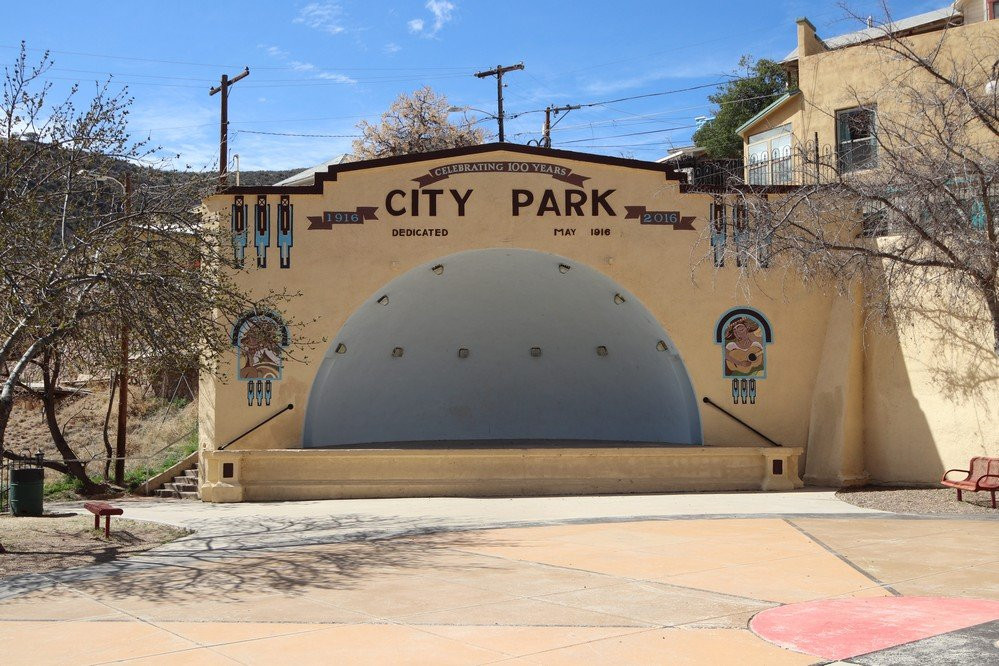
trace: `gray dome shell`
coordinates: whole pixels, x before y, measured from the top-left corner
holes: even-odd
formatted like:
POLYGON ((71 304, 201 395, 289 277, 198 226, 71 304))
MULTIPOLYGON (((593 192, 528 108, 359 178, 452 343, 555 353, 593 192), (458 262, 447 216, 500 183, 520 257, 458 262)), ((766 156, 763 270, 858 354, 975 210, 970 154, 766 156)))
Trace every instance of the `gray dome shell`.
POLYGON ((427 263, 396 278, 369 299, 348 320, 329 347, 311 389, 303 432, 303 448, 398 442, 458 442, 474 440, 581 441, 648 442, 702 444, 698 406, 686 368, 662 327, 639 301, 596 270, 556 255, 521 249, 487 249, 462 252, 427 263))

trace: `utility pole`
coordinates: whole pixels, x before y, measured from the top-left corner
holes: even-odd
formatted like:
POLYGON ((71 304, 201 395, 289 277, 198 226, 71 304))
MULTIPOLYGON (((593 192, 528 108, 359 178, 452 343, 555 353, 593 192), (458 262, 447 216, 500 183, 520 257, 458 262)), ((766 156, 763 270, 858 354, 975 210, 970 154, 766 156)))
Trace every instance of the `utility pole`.
POLYGON ((567 112, 573 110, 580 109, 581 105, 566 105, 568 106, 557 107, 548 106, 545 110, 545 119, 542 134, 541 146, 547 148, 551 148, 551 141, 550 132, 552 125, 550 121, 553 114, 556 116, 563 111, 567 112))
POLYGON ((503 143, 505 139, 504 130, 503 91, 502 77, 504 73, 516 70, 523 70, 525 65, 521 62, 511 66, 498 66, 494 69, 476 73, 474 76, 478 78, 484 78, 494 76, 497 78, 497 97, 498 111, 497 115, 499 135, 499 142, 503 143))
POLYGON ((227 164, 228 160, 227 143, 228 108, 228 90, 230 86, 249 75, 249 68, 245 67, 243 72, 230 79, 225 73, 221 77, 220 85, 210 89, 210 96, 221 93, 220 141, 219 188, 224 188, 227 183, 227 164))
MULTIPOLYGON (((129 331, 127 320, 123 320, 121 331, 121 350, 119 382, 119 398, 117 422, 115 465, 115 483, 120 486, 124 485, 125 469, 128 384, 129 340, 129 331)), ((125 215, 125 226, 129 228, 132 209, 131 199, 132 189, 130 174, 126 171, 123 185, 125 201, 124 205, 125 215)))

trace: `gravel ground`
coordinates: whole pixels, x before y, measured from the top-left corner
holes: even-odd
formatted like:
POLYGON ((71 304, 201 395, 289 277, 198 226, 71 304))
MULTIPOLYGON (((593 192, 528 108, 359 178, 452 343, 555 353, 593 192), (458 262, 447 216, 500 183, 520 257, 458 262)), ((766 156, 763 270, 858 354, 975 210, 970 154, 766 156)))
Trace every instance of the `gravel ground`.
POLYGON ((956 490, 949 488, 912 488, 877 486, 863 486, 865 487, 844 489, 837 492, 837 497, 846 502, 861 507, 898 513, 917 514, 954 514, 991 516, 999 518, 999 510, 992 509, 990 494, 986 492, 971 493, 965 492, 961 503, 956 500, 956 490))
POLYGON ((161 524, 112 517, 110 539, 105 539, 103 531, 104 521, 102 517, 100 530, 93 530, 93 517, 89 514, 83 516, 66 513, 51 513, 41 517, 15 517, 8 514, 0 516, 0 541, 7 553, 0 553, 0 580, 11 575, 25 573, 40 573, 106 562, 144 551, 187 534, 185 530, 161 524))

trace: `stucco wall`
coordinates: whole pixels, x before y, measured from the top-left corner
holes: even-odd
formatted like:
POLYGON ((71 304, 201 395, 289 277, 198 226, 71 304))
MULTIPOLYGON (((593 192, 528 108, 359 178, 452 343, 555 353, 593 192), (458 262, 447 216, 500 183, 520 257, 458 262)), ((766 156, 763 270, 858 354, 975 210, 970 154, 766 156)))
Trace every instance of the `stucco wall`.
MULTIPOLYGON (((818 133, 819 143, 836 149, 835 111, 856 107, 860 104, 877 104, 878 117, 887 118, 893 115, 911 120, 913 111, 905 98, 897 94, 899 76, 909 84, 928 80, 927 75, 920 73, 894 55, 871 44, 861 44, 815 54, 798 59, 799 88, 802 92, 801 115, 795 131, 809 141, 818 133)), ((914 51, 927 54, 936 49, 935 64, 945 72, 954 67, 959 71, 970 73, 984 84, 996 57, 996 49, 999 44, 999 21, 984 21, 909 37, 904 40, 914 51)))
MULTIPOLYGON (((705 228, 711 196, 681 193, 678 181, 666 179, 662 165, 597 159, 554 151, 514 151, 493 145, 481 153, 401 163, 380 163, 339 170, 334 180, 325 181, 322 194, 293 193, 295 232, 290 269, 279 269, 273 259, 266 269, 251 268, 240 279, 258 293, 286 288, 303 293, 287 307, 291 318, 309 323, 295 333, 320 343, 286 362, 282 378, 275 384, 272 407, 248 407, 242 382, 216 383, 210 417, 214 425, 214 437, 205 429, 207 447, 226 442, 288 402, 297 406, 240 442, 239 448, 299 448, 305 404, 322 356, 348 318, 387 283, 412 268, 459 251, 483 248, 524 248, 554 253, 597 270, 636 296, 671 337, 689 370, 697 400, 707 395, 783 445, 803 446, 808 439, 812 392, 819 368, 831 297, 776 268, 746 294, 733 261, 720 270, 710 264, 705 228), (767 350, 768 376, 759 383, 757 404, 732 404, 730 381, 722 377, 722 350, 713 340, 715 324, 726 310, 746 304, 762 312, 773 326, 774 342, 767 350), (432 186, 444 190, 435 216, 430 216, 425 195, 418 215, 388 216, 385 198, 390 191, 419 189, 414 180, 437 166, 470 161, 544 162, 586 177, 579 188, 541 173, 458 173, 432 186), (614 214, 585 205, 581 215, 538 214, 538 205, 547 189, 562 203, 567 190, 608 192, 607 201, 614 214), (357 206, 377 206, 377 220, 310 230, 307 218, 328 211, 354 210, 357 206), (667 225, 644 225, 627 214, 626 205, 679 213, 679 218, 692 218, 690 231, 667 225), (394 237, 393 229, 447 228, 447 236, 394 237), (531 190, 535 204, 512 215, 512 190, 531 190), (472 191, 463 216, 459 216, 449 190, 472 191), (575 235, 561 234, 559 229, 575 229, 575 235)), ((763 442, 741 426, 699 401, 705 445, 758 445, 763 442)), ((217 221, 228 226, 233 193, 209 198, 208 207, 219 214, 217 221)), ((230 378, 235 372, 236 351, 228 365, 230 378)), ((247 265, 253 265, 253 244, 247 248, 247 265)), ((276 203, 276 192, 269 193, 268 203, 276 203)), ((391 202, 401 206, 402 196, 391 202)))
POLYGON ((966 469, 970 458, 977 455, 999 456, 999 360, 992 350, 993 334, 973 301, 965 301, 962 307, 952 301, 945 302, 928 292, 922 296, 921 307, 896 309, 891 317, 870 327, 866 338, 867 362, 865 382, 866 462, 872 478, 882 482, 929 484, 937 482, 944 470, 955 468, 966 469))
MULTIPOLYGON (((935 484, 946 468, 964 468, 972 455, 999 455, 999 438, 994 434, 999 426, 999 366, 990 350, 992 334, 988 327, 941 315, 940 309, 954 307, 941 301, 923 303, 922 313, 911 309, 899 314, 902 323, 892 321, 868 327, 864 337, 863 448, 865 470, 875 482, 935 484)), ((820 142, 835 151, 835 111, 861 104, 876 103, 880 122, 891 122, 892 116, 912 117, 906 100, 893 92, 892 80, 900 75, 900 61, 867 44, 807 56, 799 60, 799 84, 803 99, 795 130, 810 138, 817 132, 820 142)), ((999 39, 999 21, 987 21, 906 38, 915 49, 926 53, 942 43, 937 59, 944 71, 954 66, 984 78, 996 56, 999 39)), ((918 81, 919 73, 905 73, 908 82, 918 81)))

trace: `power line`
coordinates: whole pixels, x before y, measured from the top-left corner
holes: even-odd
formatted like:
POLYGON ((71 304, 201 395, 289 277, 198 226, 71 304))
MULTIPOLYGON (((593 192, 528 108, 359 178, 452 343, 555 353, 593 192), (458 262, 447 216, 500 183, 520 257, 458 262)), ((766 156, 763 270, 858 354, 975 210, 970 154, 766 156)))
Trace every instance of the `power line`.
MULTIPOLYGON (((243 86, 248 89, 321 87, 343 85, 368 85, 444 79, 464 78, 467 74, 448 74, 446 75, 417 75, 401 77, 388 77, 354 78, 343 75, 340 80, 319 78, 293 79, 260 79, 254 84, 243 86)), ((134 76, 153 76, 134 74, 115 74, 111 72, 92 72, 96 74, 105 74, 114 83, 130 86, 149 86, 175 88, 194 88, 201 89, 211 82, 207 79, 180 77, 154 77, 167 79, 200 81, 205 81, 201 84, 168 83, 157 81, 134 81, 127 78, 134 76)), ((40 79, 48 80, 80 82, 80 77, 65 77, 46 75, 40 79)))
POLYGON ((278 136, 297 137, 324 138, 360 138, 364 135, 346 135, 324 134, 300 133, 276 132, 237 129, 232 133, 237 134, 252 134, 278 136))
MULTIPOLYGON (((240 67, 241 65, 218 63, 206 63, 189 61, 154 59, 150 58, 104 54, 99 53, 25 47, 25 51, 42 52, 56 54, 98 58, 136 62, 181 65, 195 67, 228 68, 240 67)), ((339 67, 337 69, 355 71, 416 71, 433 70, 463 72, 473 68, 470 66, 451 66, 447 67, 405 67, 393 68, 355 67, 339 67)), ((254 70, 263 70, 283 71, 296 70, 295 66, 256 66, 254 70)), ((22 46, 0 45, 0 48, 6 49, 19 50, 22 46)))
POLYGON ((709 83, 678 89, 664 91, 625 97, 598 102, 594 102, 582 106, 603 106, 624 101, 660 96, 685 92, 711 87, 715 87, 731 81, 732 80, 709 83))
POLYGON ((697 127, 696 123, 691 125, 687 125, 674 127, 663 129, 621 134, 602 136, 604 137, 592 137, 584 139, 580 139, 560 142, 563 144, 571 144, 603 139, 626 137, 663 133, 692 128, 697 127))

